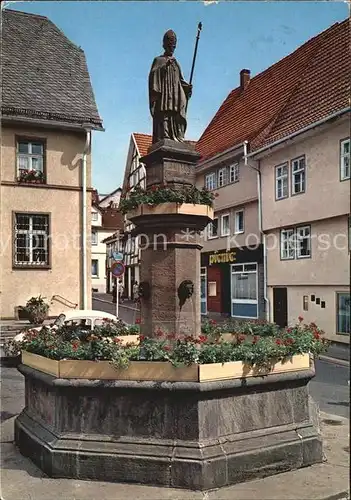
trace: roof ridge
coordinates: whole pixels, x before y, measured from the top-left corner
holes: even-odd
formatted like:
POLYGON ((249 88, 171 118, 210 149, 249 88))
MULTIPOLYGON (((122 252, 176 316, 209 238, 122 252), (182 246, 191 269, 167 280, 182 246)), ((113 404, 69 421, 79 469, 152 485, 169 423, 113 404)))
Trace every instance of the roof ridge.
MULTIPOLYGON (((314 62, 318 54, 323 48, 320 43, 316 43, 316 46, 313 51, 311 55, 306 62, 301 74, 300 78, 282 107, 279 109, 274 118, 269 125, 267 132, 264 137, 260 137, 260 140, 264 140, 269 134, 278 120, 281 115, 291 102, 292 100, 299 90, 305 79, 306 74, 310 71, 310 67, 314 62)), ((331 27, 333 29, 347 21, 347 19, 341 23, 336 23, 330 27, 330 28, 319 34, 319 35, 324 42, 331 34, 331 27)), ((312 39, 309 40, 312 41, 312 39)))
POLYGON ((3 12, 15 13, 21 15, 30 16, 39 18, 47 20, 49 20, 50 19, 46 16, 41 15, 18 10, 12 9, 5 7, 3 10, 3 12))
MULTIPOLYGON (((273 71, 277 65, 285 61, 294 56, 296 52, 304 50, 305 46, 313 43, 316 39, 320 37, 324 37, 330 34, 330 32, 349 20, 347 17, 344 21, 338 22, 335 23, 325 30, 317 34, 313 37, 307 40, 301 45, 297 47, 294 51, 288 54, 271 65, 259 73, 254 76, 250 79, 250 83, 259 77, 261 77, 270 71, 273 71)), ((227 109, 225 105, 232 95, 233 97, 236 92, 239 95, 235 96, 235 100, 239 98, 243 95, 246 91, 240 92, 240 85, 231 90, 225 99, 222 103, 214 116, 207 126, 203 133, 200 137, 198 143, 202 137, 205 133, 207 129, 217 121, 227 109)), ((266 127, 267 127, 267 123, 261 130, 266 127)))

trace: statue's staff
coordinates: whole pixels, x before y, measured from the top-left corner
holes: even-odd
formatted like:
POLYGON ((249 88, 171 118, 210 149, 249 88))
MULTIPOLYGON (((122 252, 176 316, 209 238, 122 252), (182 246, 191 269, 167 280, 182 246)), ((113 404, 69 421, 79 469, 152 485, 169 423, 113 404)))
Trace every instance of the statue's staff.
MULTIPOLYGON (((194 53, 191 70, 189 83, 191 86, 193 77, 197 53, 199 40, 201 31, 202 29, 202 24, 201 21, 198 25, 196 40, 195 44, 194 53)), ((188 102, 187 101, 186 109, 187 111, 188 103, 188 102)))

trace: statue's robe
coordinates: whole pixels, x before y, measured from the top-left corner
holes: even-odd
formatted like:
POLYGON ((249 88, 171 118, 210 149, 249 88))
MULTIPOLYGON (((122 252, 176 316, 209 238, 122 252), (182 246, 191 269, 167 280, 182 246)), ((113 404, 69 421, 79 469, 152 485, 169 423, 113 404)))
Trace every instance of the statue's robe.
POLYGON ((179 65, 176 59, 173 57, 162 55, 155 58, 152 64, 149 76, 149 101, 151 114, 153 118, 153 144, 163 139, 170 139, 181 142, 183 142, 187 124, 186 119, 187 96, 190 86, 184 79, 179 65))

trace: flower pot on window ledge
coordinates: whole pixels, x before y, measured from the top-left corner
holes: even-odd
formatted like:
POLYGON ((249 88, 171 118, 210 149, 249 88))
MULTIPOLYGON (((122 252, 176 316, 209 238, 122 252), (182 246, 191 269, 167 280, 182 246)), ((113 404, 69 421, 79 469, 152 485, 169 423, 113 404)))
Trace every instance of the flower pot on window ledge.
POLYGON ((44 175, 41 171, 30 170, 28 171, 26 170, 21 172, 19 177, 18 178, 18 182, 21 183, 28 183, 41 184, 45 182, 44 175))

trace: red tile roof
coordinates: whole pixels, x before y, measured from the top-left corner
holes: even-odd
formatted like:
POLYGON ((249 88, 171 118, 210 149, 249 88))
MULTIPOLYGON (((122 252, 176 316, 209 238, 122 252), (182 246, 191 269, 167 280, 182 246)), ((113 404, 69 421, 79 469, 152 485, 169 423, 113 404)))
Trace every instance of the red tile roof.
MULTIPOLYGON (((152 136, 147 134, 137 133, 133 133, 133 135, 137 144, 140 154, 141 158, 147 154, 149 148, 152 144, 152 136)), ((186 140, 185 143, 196 145, 196 141, 186 140)))
POLYGON ((108 230, 118 230, 118 229, 122 230, 124 226, 124 220, 123 216, 117 209, 111 208, 104 208, 102 214, 102 228, 108 230))
POLYGON ((256 150, 303 128, 337 111, 350 106, 350 52, 349 48, 350 32, 350 20, 348 19, 341 23, 337 23, 307 42, 292 53, 253 78, 246 89, 242 91, 240 87, 231 91, 206 129, 197 143, 197 149, 202 155, 201 161, 208 159, 233 147, 238 146, 247 139, 251 150, 256 150))
POLYGON ((147 134, 137 133, 133 133, 134 138, 136 143, 141 157, 145 156, 147 154, 148 150, 152 143, 152 136, 147 134))

